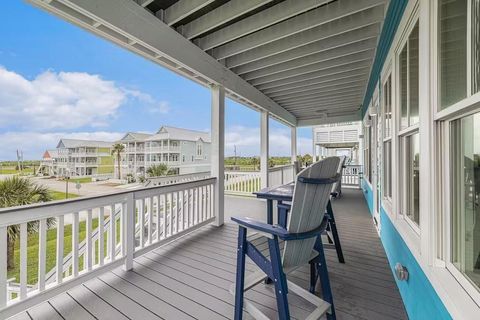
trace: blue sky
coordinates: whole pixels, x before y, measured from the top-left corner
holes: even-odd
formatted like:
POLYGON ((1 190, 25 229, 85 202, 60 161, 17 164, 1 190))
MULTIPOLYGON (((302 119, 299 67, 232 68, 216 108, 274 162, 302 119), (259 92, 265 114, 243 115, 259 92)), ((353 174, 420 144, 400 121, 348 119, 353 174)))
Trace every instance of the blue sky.
MULTIPOLYGON (((1 141, 0 160, 10 160, 15 158, 15 149, 22 149, 26 159, 40 159, 43 150, 53 148, 60 137, 69 137, 114 140, 127 131, 155 132, 162 125, 168 125, 203 130, 210 129, 210 94, 208 89, 157 65, 19 0, 11 0, 4 3, 0 12, 0 128, 1 141)), ((240 155, 259 155, 259 113, 227 99, 226 122, 226 155, 231 155, 235 144, 240 155)), ((288 155, 290 130, 276 121, 271 121, 271 155, 288 155)), ((311 153, 311 128, 303 128, 298 131, 299 153, 311 153)))

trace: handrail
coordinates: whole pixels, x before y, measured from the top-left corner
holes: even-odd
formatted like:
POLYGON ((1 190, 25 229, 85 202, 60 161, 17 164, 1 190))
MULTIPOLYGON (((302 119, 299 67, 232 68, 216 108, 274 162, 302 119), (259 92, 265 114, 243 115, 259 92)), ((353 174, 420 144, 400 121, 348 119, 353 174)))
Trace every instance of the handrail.
POLYGON ((19 311, 30 307, 76 285, 122 264, 128 269, 133 266, 133 257, 137 256, 213 221, 216 215, 214 203, 215 178, 210 177, 205 179, 117 192, 113 194, 101 195, 0 209, 0 318, 7 318, 19 311), (19 225, 20 232, 19 239, 20 272, 18 296, 6 293, 10 282, 7 278, 7 231, 9 227, 19 225), (30 284, 27 280, 27 223, 38 221, 38 281, 30 284), (47 270, 47 231, 47 219, 56 219, 56 258, 54 270, 47 270), (65 225, 72 224, 72 241, 70 254, 65 257, 71 261, 64 261, 64 246, 70 246, 64 239, 65 225), (85 223, 85 239, 79 239, 80 225, 85 223), (98 219, 98 227, 93 229, 93 219, 98 219), (78 266, 81 256, 84 260, 84 266, 78 266))

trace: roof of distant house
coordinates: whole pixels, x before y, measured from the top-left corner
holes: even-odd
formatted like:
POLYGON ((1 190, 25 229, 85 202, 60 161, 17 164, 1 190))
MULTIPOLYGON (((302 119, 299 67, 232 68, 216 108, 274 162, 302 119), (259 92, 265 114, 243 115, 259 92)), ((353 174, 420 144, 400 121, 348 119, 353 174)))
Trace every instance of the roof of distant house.
POLYGON ((127 132, 119 141, 119 142, 124 141, 143 141, 149 137, 153 135, 149 133, 135 132, 127 132))
POLYGON ((57 148, 66 148, 87 147, 96 147, 107 148, 111 148, 114 143, 113 142, 101 141, 90 140, 70 139, 61 139, 58 144, 57 148))
POLYGON ((192 141, 196 141, 200 139, 205 142, 211 142, 210 133, 202 131, 193 130, 174 127, 166 126, 162 126, 157 133, 153 135, 146 139, 147 141, 151 141, 167 139, 175 140, 192 141))
POLYGON ((45 160, 48 159, 53 159, 58 157, 58 152, 55 148, 54 150, 46 150, 43 155, 43 159, 45 160))

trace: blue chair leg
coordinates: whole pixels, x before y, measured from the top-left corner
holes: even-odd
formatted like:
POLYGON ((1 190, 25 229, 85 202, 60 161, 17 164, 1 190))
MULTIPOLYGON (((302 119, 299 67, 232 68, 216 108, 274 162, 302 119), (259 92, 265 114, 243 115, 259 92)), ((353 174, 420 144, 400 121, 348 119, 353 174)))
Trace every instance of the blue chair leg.
POLYGON ((310 286, 309 291, 313 294, 315 294, 315 288, 318 278, 318 276, 316 268, 316 263, 312 261, 310 263, 310 286))
POLYGON ((338 233, 332 207, 330 200, 327 204, 327 211, 329 218, 329 227, 332 233, 333 238, 335 247, 337 254, 338 259, 340 263, 345 263, 345 259, 344 258, 338 233))
POLYGON ((315 249, 319 254, 315 259, 317 270, 320 279, 322 291, 322 299, 331 304, 331 312, 327 314, 327 320, 335 320, 336 318, 334 305, 333 298, 328 272, 323 245, 320 237, 319 236, 320 241, 317 241, 315 245, 315 249))
POLYGON ((245 265, 246 251, 247 245, 246 236, 247 230, 243 227, 239 227, 238 239, 237 250, 237 263, 236 274, 235 297, 235 309, 234 320, 242 320, 243 316, 244 289, 245 273, 245 265))
POLYGON ((277 300, 278 315, 280 320, 289 320, 290 318, 288 302, 287 296, 288 292, 286 277, 283 271, 280 251, 279 248, 278 238, 275 235, 274 239, 270 239, 268 240, 270 256, 270 260, 272 265, 272 269, 274 278, 273 281, 275 285, 276 300, 277 300))

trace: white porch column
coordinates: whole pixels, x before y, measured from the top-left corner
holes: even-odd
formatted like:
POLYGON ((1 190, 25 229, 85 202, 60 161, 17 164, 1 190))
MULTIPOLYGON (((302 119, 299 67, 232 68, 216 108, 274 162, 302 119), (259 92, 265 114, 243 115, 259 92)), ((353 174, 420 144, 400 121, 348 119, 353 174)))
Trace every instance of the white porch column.
POLYGON ((261 170, 261 187, 264 188, 269 186, 268 175, 268 169, 269 147, 269 112, 265 111, 261 111, 260 118, 260 124, 261 146, 260 168, 261 170))
POLYGON ((291 128, 291 159, 292 165, 296 160, 297 162, 297 128, 293 126, 291 128))
POLYGON ((215 225, 220 226, 224 224, 224 153, 225 131, 225 92, 222 86, 214 85, 211 89, 212 98, 211 103, 211 176, 217 178, 214 190, 214 210, 216 217, 215 225))

